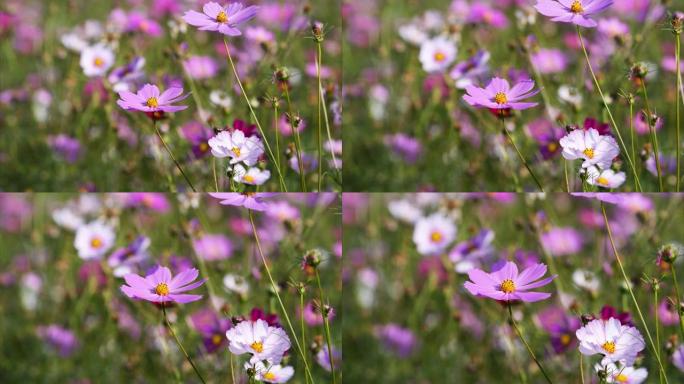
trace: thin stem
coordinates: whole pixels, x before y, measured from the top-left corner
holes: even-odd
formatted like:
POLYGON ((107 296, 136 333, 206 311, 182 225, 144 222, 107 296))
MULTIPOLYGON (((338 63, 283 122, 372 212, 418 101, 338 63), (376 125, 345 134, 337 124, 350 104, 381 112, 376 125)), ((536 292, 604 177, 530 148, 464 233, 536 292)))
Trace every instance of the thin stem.
MULTIPOLYGON (((306 347, 306 334, 305 330, 304 313, 304 289, 300 287, 299 289, 300 299, 300 325, 301 331, 302 345, 306 347)), ((305 382, 307 383, 309 382, 308 377, 309 376, 305 375, 305 382)))
POLYGON ((584 376, 584 368, 583 359, 583 355, 580 351, 579 354, 579 362, 580 374, 581 384, 583 384, 585 383, 584 376))
POLYGON ((218 176, 217 178, 216 165, 216 158, 214 157, 212 157, 212 166, 214 179, 215 185, 215 191, 219 193, 218 176))
POLYGON ((269 155, 272 160, 276 166, 276 170, 280 179, 281 184, 284 186, 284 182, 283 177, 280 166, 275 162, 273 153, 259 121, 249 99, 248 95, 247 95, 238 73, 234 64, 230 50, 226 39, 224 39, 224 44, 225 48, 228 58, 229 62, 237 82, 252 116, 256 124, 260 134, 263 140, 269 155))
POLYGON ((671 264, 670 267, 671 268, 676 297, 675 304, 675 308, 678 314, 679 318, 679 327, 681 335, 684 339, 684 321, 682 317, 681 305, 680 303, 681 298, 677 279, 676 272, 674 264, 671 264))
MULTIPOLYGON (((274 125, 276 141, 276 151, 275 155, 277 167, 280 168, 281 166, 281 160, 280 162, 281 155, 279 141, 280 143, 280 134, 278 126, 279 115, 278 114, 278 102, 276 101, 273 103, 274 107, 274 125)), ((284 185, 281 183, 280 187, 282 193, 284 185)))
POLYGON ((681 174, 680 173, 681 151, 680 124, 680 95, 679 90, 681 87, 680 64, 680 50, 681 44, 680 35, 678 32, 676 35, 676 49, 675 49, 677 78, 677 91, 675 92, 676 96, 676 149, 677 167, 677 171, 676 192, 680 191, 681 174))
POLYGON ((236 382, 234 370, 233 354, 228 350, 229 357, 230 363, 230 367, 232 384, 236 384, 236 382))
MULTIPOLYGON (((658 358, 660 358, 661 350, 660 333, 659 320, 659 312, 657 308, 658 302, 658 293, 659 287, 654 286, 654 304, 656 305, 655 316, 656 338, 656 342, 657 352, 658 358)), ((663 383, 663 372, 659 370, 659 379, 661 384, 663 383)))
MULTIPOLYGON (((332 352, 332 345, 328 314, 321 311, 322 317, 323 317, 325 334, 330 364, 331 365, 332 383, 335 384, 336 382, 336 376, 334 362, 334 358, 332 352)), ((317 266, 315 270, 317 284, 321 303, 322 307, 325 304, 321 282, 317 266)))
POLYGON ((508 308, 509 316, 511 324, 515 330, 516 334, 523 343, 527 349, 531 357, 537 365, 543 375, 548 383, 552 384, 552 381, 539 361, 529 345, 523 336, 513 316, 512 309, 509 301, 507 306, 508 308))
POLYGON ((609 108, 598 80, 595 74, 586 49, 579 26, 577 28, 577 32, 586 61, 591 74, 600 96, 603 104, 608 114, 614 129, 624 152, 633 173, 635 179, 637 190, 641 192, 641 186, 632 157, 627 153, 627 148, 622 137, 612 114, 609 108))
POLYGON ((251 208, 248 213, 258 251, 261 258, 272 288, 275 294, 281 310, 291 333, 298 351, 303 360, 306 374, 308 374, 313 384, 314 382, 313 377, 310 370, 304 351, 295 332, 286 309, 280 295, 279 296, 278 288, 273 278, 269 267, 261 248, 260 242, 253 216, 251 208))
POLYGON ((569 193, 570 193, 570 188, 568 172, 568 160, 564 160, 564 172, 566 188, 566 192, 569 193))
POLYGON ((503 119, 500 119, 502 123, 502 128, 504 133, 507 137, 517 153, 520 160, 526 168, 534 180, 541 192, 545 192, 540 182, 534 173, 526 160, 518 148, 513 138, 508 130, 505 126, 503 119))
POLYGON ((635 307, 637 313, 643 326, 651 347, 655 354, 659 369, 663 375, 666 383, 668 382, 666 374, 659 355, 650 332, 647 324, 637 301, 631 286, 631 283, 625 271, 618 251, 614 242, 604 203, 601 201, 601 208, 610 243, 618 264, 620 270, 631 298, 635 307))
POLYGON ((322 86, 321 79, 321 65, 322 59, 321 57, 322 53, 321 44, 319 41, 317 44, 318 51, 316 57, 316 64, 318 87, 318 112, 317 148, 318 150, 318 192, 321 192, 322 186, 322 171, 323 167, 322 158, 322 118, 321 113, 322 97, 321 90, 322 86))
POLYGON ((629 106, 630 111, 629 120, 630 138, 631 142, 632 156, 633 159, 636 159, 636 145, 634 124, 633 119, 634 119, 633 114, 633 101, 630 97, 629 106))
POLYGON ((290 127, 293 134, 295 138, 295 150, 297 158, 300 177, 300 181, 301 187, 303 192, 306 192, 306 183, 304 171, 304 165, 302 159, 302 152, 299 131, 298 127, 296 127, 293 121, 294 118, 291 100, 289 90, 289 84, 285 84, 284 89, 288 106, 288 111, 290 119, 290 127))
POLYGON ((657 138, 657 134, 654 126, 652 122, 652 116, 649 101, 645 80, 642 80, 641 82, 644 95, 647 115, 647 123, 650 131, 651 139, 653 143, 656 166, 660 192, 664 192, 663 185, 662 172, 661 167, 659 150, 659 146, 657 138))
POLYGON ((180 172, 194 193, 196 190, 188 177, 183 170, 183 169, 179 163, 176 159, 172 152, 163 138, 156 124, 156 120, 153 119, 153 126, 156 133, 161 142, 175 164, 177 168, 180 172))
POLYGON ((186 359, 190 364, 202 383, 206 384, 206 382, 185 349, 174 331, 168 319, 166 311, 165 302, 162 302, 162 308, 163 316, 166 326, 184 355, 186 359))

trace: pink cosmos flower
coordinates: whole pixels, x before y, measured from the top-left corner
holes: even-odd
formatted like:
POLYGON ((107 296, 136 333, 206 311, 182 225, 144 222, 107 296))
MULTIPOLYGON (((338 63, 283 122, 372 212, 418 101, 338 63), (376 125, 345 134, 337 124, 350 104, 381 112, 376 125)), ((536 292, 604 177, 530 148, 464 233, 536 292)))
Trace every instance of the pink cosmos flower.
POLYGON ((613 0, 560 0, 556 1, 552 0, 539 0, 535 6, 538 12, 546 16, 552 17, 551 21, 570 23, 589 28, 597 27, 597 22, 588 17, 602 11, 609 7, 613 4, 613 0))
POLYGON ((469 104, 476 107, 488 108, 494 110, 522 110, 534 107, 539 103, 529 102, 520 102, 520 100, 533 96, 540 92, 539 90, 533 90, 535 83, 530 79, 522 81, 511 88, 507 80, 496 77, 495 76, 485 88, 480 88, 473 85, 470 85, 465 88, 468 94, 463 96, 463 99, 469 104))
POLYGON ((274 193, 244 193, 246 194, 238 193, 210 193, 210 196, 219 199, 221 199, 220 204, 224 205, 241 206, 256 211, 265 211, 269 205, 262 200, 274 195, 274 193))
POLYGON ((165 112, 174 112, 184 110, 188 106, 174 106, 170 104, 183 100, 189 96, 189 94, 183 95, 183 88, 177 87, 172 87, 160 94, 159 88, 155 85, 150 84, 146 84, 135 94, 128 91, 122 91, 118 93, 121 99, 116 102, 122 108, 128 110, 136 110, 148 113, 165 112))
POLYGON ((209 2, 203 6, 203 14, 195 11, 187 11, 183 17, 184 21, 189 24, 195 26, 204 31, 217 31, 225 35, 232 36, 239 36, 242 34, 237 25, 253 18, 257 13, 259 7, 255 6, 244 7, 242 3, 232 3, 224 7, 214 2, 209 2))
POLYGON ((527 292, 531 289, 540 287, 549 283, 558 276, 554 275, 538 281, 547 271, 547 266, 543 264, 536 264, 518 273, 518 269, 515 263, 511 262, 506 262, 500 269, 491 273, 487 273, 479 269, 472 269, 467 273, 471 281, 466 282, 464 286, 470 293, 476 296, 483 296, 502 301, 511 301, 518 300, 526 302, 534 302, 546 299, 552 295, 550 293, 538 292, 527 292))
POLYGON ((199 276, 199 271, 193 268, 184 271, 173 277, 168 267, 158 266, 156 270, 144 278, 136 274, 131 273, 124 275, 124 279, 128 285, 122 285, 120 290, 130 298, 145 300, 156 303, 165 303, 170 302, 187 303, 202 299, 202 295, 194 295, 181 293, 201 286, 206 280, 205 279, 192 283, 199 276))

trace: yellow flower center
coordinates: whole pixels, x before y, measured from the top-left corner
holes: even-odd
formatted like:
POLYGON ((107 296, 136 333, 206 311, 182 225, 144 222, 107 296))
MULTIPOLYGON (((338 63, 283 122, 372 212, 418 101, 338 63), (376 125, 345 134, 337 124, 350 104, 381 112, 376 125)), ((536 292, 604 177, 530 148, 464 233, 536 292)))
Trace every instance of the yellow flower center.
POLYGON ((246 182, 249 183, 253 183, 255 182, 255 178, 251 175, 244 175, 242 179, 246 182))
POLYGON ((501 284, 501 285, 500 289, 505 293, 512 293, 516 290, 515 283, 510 279, 505 279, 501 284))
POLYGON ((575 0, 572 4, 570 8, 570 9, 573 13, 578 14, 584 12, 584 10, 582 6, 582 2, 579 0, 575 0))
POLYGON ((588 159, 593 159, 595 154, 594 153, 594 149, 592 148, 588 148, 583 151, 583 152, 585 156, 587 156, 588 159))
POLYGON ((234 147, 230 150, 235 154, 236 157, 240 157, 241 156, 241 152, 240 148, 236 147, 234 147))
POLYGON ((224 11, 220 11, 216 17, 216 21, 220 23, 225 23, 228 21, 228 17, 224 11))
POLYGON ((255 352, 259 353, 263 352, 263 343, 261 342, 255 342, 250 345, 250 346, 255 352))
POLYGON ((441 232, 437 231, 433 231, 430 236, 431 241, 435 243, 436 243, 440 242, 443 238, 443 236, 441 232))
POLYGON ((217 335, 213 335, 212 339, 212 343, 215 345, 217 345, 221 344, 222 340, 223 340, 222 335, 216 334, 217 335))
POLYGON ((497 92, 494 98, 494 100, 496 103, 501 105, 507 103, 508 100, 506 94, 502 92, 497 92))
POLYGON ((90 244, 92 248, 97 249, 101 248, 103 245, 103 244, 102 240, 98 237, 94 237, 93 239, 92 237, 90 244))
POLYGON ((436 52, 434 55, 434 57, 435 61, 440 62, 444 61, 446 59, 446 55, 444 53, 440 52, 436 52))
POLYGON ((547 149, 551 152, 555 152, 558 148, 558 144, 554 142, 548 144, 547 149))
POLYGON ((155 293, 158 295, 163 296, 167 296, 169 293, 169 289, 167 284, 165 283, 160 283, 156 286, 155 291, 155 293))
POLYGON ((98 57, 96 57, 93 62, 96 67, 102 67, 104 64, 104 60, 102 58, 98 57))
POLYGON ((609 184, 609 180, 607 178, 603 177, 600 177, 596 180, 597 184, 598 184, 606 186, 609 184))
POLYGON ((268 373, 263 374, 263 379, 268 380, 276 380, 276 376, 275 374, 271 372, 266 372, 268 373))
POLYGON ((615 344, 616 343, 611 341, 603 344, 602 347, 604 350, 610 354, 614 353, 616 348, 615 344))
POLYGON ((155 108, 158 107, 158 101, 156 97, 152 97, 147 100, 146 105, 149 107, 155 108))
POLYGON ((199 145, 199 150, 202 152, 207 152, 209 148, 208 144, 204 142, 199 145))
POLYGON ((614 377, 614 379, 618 382, 623 383, 627 383, 629 380, 629 378, 625 375, 622 373, 621 373, 614 377))
POLYGON ((562 345, 566 346, 570 344, 571 339, 570 335, 566 334, 563 334, 560 339, 562 345))

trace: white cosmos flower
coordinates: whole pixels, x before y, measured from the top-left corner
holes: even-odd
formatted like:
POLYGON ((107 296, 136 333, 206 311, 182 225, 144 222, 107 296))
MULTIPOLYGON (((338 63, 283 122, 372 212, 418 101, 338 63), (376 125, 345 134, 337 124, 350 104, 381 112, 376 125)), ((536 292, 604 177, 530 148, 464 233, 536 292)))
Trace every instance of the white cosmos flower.
POLYGON ((398 200, 393 200, 388 203, 388 209, 391 215, 397 219, 409 223, 414 223, 422 217, 422 210, 416 205, 418 204, 412 202, 407 199, 402 199, 398 200))
POLYGON ((572 277, 574 284, 583 289, 593 292, 597 291, 600 287, 600 282, 595 273, 590 271, 581 269, 578 269, 573 272, 572 277))
POLYGON ((64 228, 74 231, 84 224, 84 219, 71 207, 62 207, 64 208, 55 209, 52 213, 52 217, 56 224, 64 228))
POLYGON ((593 185, 609 189, 619 188, 626 180, 626 174, 623 172, 616 172, 611 169, 607 169, 601 170, 595 166, 587 168, 587 182, 591 185, 593 185))
POLYGON ((269 326, 265 321, 259 319, 255 322, 247 320, 241 322, 226 332, 226 335, 229 341, 229 351, 237 355, 248 353, 252 355, 253 362, 266 360, 272 364, 278 364, 282 359, 283 355, 290 347, 290 340, 286 333, 282 328, 269 326))
POLYGON ((584 159, 583 168, 587 168, 593 165, 596 165, 603 169, 609 168, 614 158, 619 155, 620 151, 615 139, 611 136, 605 135, 600 135, 596 129, 592 128, 588 130, 577 129, 571 132, 567 135, 560 139, 560 144, 563 149, 562 153, 564 158, 569 160, 584 159))
POLYGON ((238 275, 232 274, 226 274, 223 279, 223 283, 225 288, 230 291, 237 293, 244 296, 249 293, 249 282, 243 277, 238 275))
POLYGON ((114 53, 110 48, 103 44, 98 44, 85 48, 81 53, 80 64, 86 76, 91 77, 104 76, 114 63, 115 59, 114 53))
POLYGON ((245 369, 253 369, 255 373, 255 378, 259 381, 270 383, 284 383, 290 380, 294 374, 294 369, 290 366, 282 366, 278 364, 269 364, 267 365, 260 361, 253 363, 247 362, 245 364, 245 369))
POLYGON ((241 164, 237 164, 233 169, 233 180, 240 183, 252 185, 261 185, 269 179, 271 174, 269 170, 262 170, 257 167, 251 167, 247 169, 241 164))
POLYGON ((633 364, 638 353, 645 348, 644 340, 637 328, 624 325, 621 324, 619 320, 611 317, 607 320, 595 319, 575 332, 580 343, 579 350, 582 354, 590 356, 596 354, 600 354, 604 355, 601 364, 606 365, 610 363, 620 362, 628 366, 633 364))
POLYGON ((456 43, 444 36, 438 36, 438 37, 423 42, 420 49, 419 58, 424 70, 429 73, 440 72, 444 71, 452 64, 456 57, 457 51, 456 43))
POLYGON ((441 253, 453 241, 456 235, 456 227, 453 221, 448 217, 440 213, 436 213, 424 218, 422 218, 416 222, 413 235, 413 240, 417 247, 418 252, 424 255, 431 255, 441 253))
POLYGON ((113 229, 102 221, 97 221, 81 226, 77 229, 75 238, 74 245, 78 252, 79 257, 83 259, 93 259, 102 257, 114 244, 115 240, 115 234, 113 229))
POLYGON ((603 371, 607 372, 606 383, 629 384, 640 384, 644 382, 648 376, 648 372, 646 368, 635 368, 632 366, 626 366, 622 365, 618 366, 613 363, 610 363, 604 366, 600 364, 595 364, 595 370, 598 372, 603 371))
POLYGON ((259 158, 264 152, 263 146, 260 140, 254 136, 246 137, 241 130, 236 130, 232 132, 224 131, 220 132, 208 141, 212 154, 216 157, 220 158, 231 157, 230 164, 235 164, 243 161, 247 166, 252 166, 256 164, 259 158))

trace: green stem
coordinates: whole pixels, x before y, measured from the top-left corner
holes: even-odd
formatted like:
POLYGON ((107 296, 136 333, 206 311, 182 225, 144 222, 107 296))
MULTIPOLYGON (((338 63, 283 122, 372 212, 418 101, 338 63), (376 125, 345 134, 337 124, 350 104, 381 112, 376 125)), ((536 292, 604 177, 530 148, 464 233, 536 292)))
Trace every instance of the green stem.
POLYGON ((281 310, 294 340, 298 351, 303 360, 306 374, 309 375, 311 382, 315 383, 303 349, 295 332, 288 314, 280 295, 278 287, 273 279, 270 269, 263 253, 253 216, 251 208, 248 213, 258 252, 262 261, 270 283, 278 302, 281 310))
MULTIPOLYGON (((301 334, 302 344, 305 348, 306 346, 306 337, 304 317, 304 289, 301 287, 299 287, 300 301, 300 322, 301 334)), ((308 377, 309 376, 305 375, 305 383, 309 383, 308 377)))
POLYGON ((671 264, 670 267, 671 268, 676 297, 675 303, 675 307, 679 317, 679 327, 681 335, 684 339, 684 321, 682 317, 681 304, 681 298, 677 279, 676 272, 674 264, 671 264))
POLYGON ((224 44, 225 48, 228 58, 229 62, 237 82, 253 118, 266 147, 268 152, 269 156, 274 163, 281 183, 284 187, 284 182, 283 177, 280 166, 275 162, 273 153, 270 146, 267 138, 263 130, 244 88, 237 71, 226 39, 224 39, 224 44))
POLYGON ((630 98, 629 104, 630 114, 629 118, 631 147, 632 153, 632 158, 636 160, 636 146, 635 133, 633 121, 634 118, 633 113, 633 100, 630 98))
POLYGON ((179 163, 176 159, 172 152, 163 138, 156 124, 156 120, 153 119, 153 126, 157 136, 160 140, 174 163, 194 193, 196 190, 188 177, 179 163))
POLYGON ((217 178, 216 165, 216 157, 212 157, 212 166, 214 179, 215 185, 215 191, 219 193, 218 176, 217 178))
MULTIPOLYGON (((658 307, 657 309, 658 301, 658 293, 659 287, 654 285, 654 305, 656 306, 655 315, 656 339, 657 354, 659 359, 661 358, 661 350, 660 333, 658 307)), ((659 379, 661 384, 663 383, 663 372, 659 370, 659 379)))
POLYGON ((236 384, 237 383, 235 377, 234 368, 233 355, 229 350, 228 352, 229 356, 229 360, 231 376, 231 380, 232 384, 236 384))
POLYGON ((169 331, 173 337, 186 359, 190 364, 202 383, 206 384, 206 382, 185 349, 174 331, 168 319, 166 312, 165 302, 161 302, 162 306, 163 317, 166 325, 169 331))
POLYGON ((679 91, 681 87, 680 64, 680 45, 681 47, 680 35, 681 34, 677 33, 676 38, 676 49, 675 49, 677 78, 676 85, 677 83, 676 98, 676 149, 677 167, 677 171, 676 192, 680 191, 681 174, 680 173, 681 151, 680 124, 680 93, 679 91))
MULTIPOLYGON (((279 117, 278 112, 278 105, 276 100, 274 103, 274 123, 276 142, 276 151, 275 155, 277 167, 280 168, 281 166, 281 160, 280 143, 279 145, 280 139, 280 134, 278 126, 278 121, 279 117)), ((280 187, 282 193, 284 185, 281 183, 280 187)))
MULTIPOLYGON (((326 341, 331 368, 332 379, 332 383, 336 384, 336 376, 334 363, 334 359, 332 351, 332 345, 328 314, 321 312, 323 318, 326 341)), ((321 304, 321 306, 325 305, 322 287, 319 273, 317 266, 315 271, 317 283, 321 304)))
POLYGON ((548 375, 540 362, 523 336, 513 316, 512 309, 509 301, 507 306, 508 308, 509 316, 511 324, 520 340, 522 341, 531 357, 538 367, 548 383, 552 384, 552 381, 548 375))
POLYGON ((580 351, 579 354, 579 362, 580 374, 581 384, 583 384, 585 383, 584 376, 584 368, 583 359, 583 355, 580 351))
POLYGON ((295 149, 298 162, 299 173, 300 177, 300 181, 302 192, 306 192, 306 182, 305 178, 304 165, 302 159, 302 152, 299 131, 298 127, 296 127, 293 121, 294 118, 291 100, 289 90, 289 84, 286 84, 284 87, 288 108, 288 112, 290 119, 290 127, 295 139, 295 149))
POLYGON ((644 95, 647 115, 647 123, 650 131, 651 139, 653 144, 656 166, 660 192, 664 192, 662 173, 660 160, 659 147, 656 130, 652 122, 652 116, 649 101, 645 80, 642 80, 641 82, 644 95))
POLYGON ((322 53, 320 41, 317 45, 316 68, 317 72, 318 90, 317 95, 318 93, 318 128, 317 132, 318 166, 318 192, 321 192, 322 188, 322 171, 323 167, 322 156, 322 118, 321 114, 322 96, 321 91, 322 87, 321 78, 321 65, 322 59, 321 57, 322 53))
POLYGON ((545 192, 540 182, 533 171, 528 163, 518 148, 510 133, 506 127, 503 119, 500 119, 502 123, 502 128, 504 133, 514 148, 520 160, 526 168, 534 180, 541 192, 545 192))
POLYGON ((614 242, 604 203, 601 201, 601 208, 606 228, 610 243, 628 291, 640 320, 643 326, 651 347, 655 354, 659 369, 663 375, 666 383, 668 382, 663 365, 650 332, 647 324, 637 301, 631 286, 631 283, 625 271, 618 251, 614 242))
POLYGON ((608 105, 598 80, 595 74, 588 55, 581 33, 579 25, 577 28, 577 32, 586 61, 591 74, 600 96, 603 104, 608 114, 616 134, 624 152, 634 176, 636 185, 638 191, 642 190, 639 178, 638 177, 634 163, 627 151, 627 148, 608 105))

